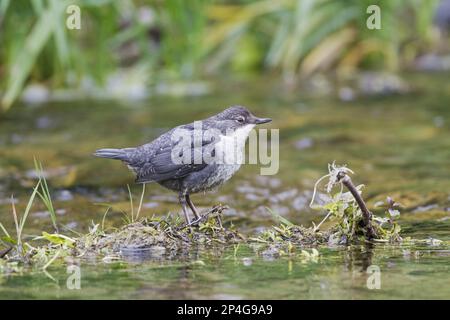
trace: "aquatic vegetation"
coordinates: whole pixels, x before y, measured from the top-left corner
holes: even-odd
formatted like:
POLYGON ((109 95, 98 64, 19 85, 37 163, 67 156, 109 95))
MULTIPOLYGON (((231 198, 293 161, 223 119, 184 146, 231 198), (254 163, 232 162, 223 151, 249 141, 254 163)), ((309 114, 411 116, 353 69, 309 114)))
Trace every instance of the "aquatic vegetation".
MULTIPOLYGON (((50 234, 42 231, 42 236, 36 237, 29 242, 20 245, 26 248, 13 250, 12 247, 2 251, 2 270, 6 273, 15 272, 17 263, 29 265, 44 270, 59 258, 71 257, 80 259, 90 257, 102 258, 106 262, 125 252, 133 252, 137 254, 143 251, 149 251, 156 255, 173 255, 187 251, 193 247, 231 244, 243 241, 244 237, 232 228, 228 229, 223 227, 220 220, 224 206, 216 206, 204 214, 204 217, 195 228, 188 226, 177 216, 171 214, 161 217, 144 218, 128 223, 117 229, 106 231, 97 224, 92 224, 87 234, 81 234, 74 238, 58 233, 50 234), (39 245, 31 245, 35 241, 39 245)), ((4 239, 10 242, 17 242, 8 238, 4 239)))
MULTIPOLYGON (((328 166, 328 173, 317 181, 310 206, 315 209, 328 211, 322 223, 308 227, 295 225, 268 208, 277 224, 255 236, 244 237, 232 226, 224 227, 222 223, 223 213, 228 207, 221 205, 215 206, 203 214, 202 219, 195 225, 186 224, 178 215, 168 214, 162 217, 139 218, 145 190, 142 190, 138 210, 134 210, 133 197, 128 187, 131 217, 126 214, 125 225, 111 230, 104 229, 104 220, 108 211, 106 211, 101 224, 92 223, 88 233, 72 237, 57 232, 53 233, 42 232, 42 235, 24 243, 22 237, 24 226, 35 198, 39 195, 49 210, 54 210, 41 165, 36 166, 41 172, 39 179, 28 202, 27 208, 22 216, 18 216, 13 201, 12 208, 16 228, 17 238, 13 239, 2 223, 0 227, 5 235, 1 241, 8 246, 0 252, 0 271, 6 273, 19 272, 24 264, 37 267, 44 271, 53 263, 63 258, 74 258, 81 259, 89 257, 100 258, 105 262, 119 259, 125 253, 149 252, 154 256, 176 256, 193 248, 204 247, 225 246, 242 243, 252 245, 256 253, 269 257, 289 256, 296 257, 304 263, 316 262, 320 255, 318 248, 325 246, 348 245, 361 243, 370 244, 378 242, 386 242, 400 244, 425 244, 438 246, 444 243, 437 239, 428 239, 418 240, 409 238, 403 239, 400 235, 401 228, 396 221, 400 214, 398 209, 400 205, 391 198, 387 198, 386 203, 376 203, 385 209, 385 216, 381 217, 372 214, 367 208, 362 196, 363 185, 354 186, 348 175, 354 172, 345 166, 339 166, 333 163, 328 166), (324 179, 328 179, 325 189, 329 197, 323 204, 315 204, 315 197, 317 190, 324 179), (323 222, 329 219, 332 225, 323 231, 323 222), (336 187, 340 187, 338 193, 332 193, 336 187), (344 193, 344 187, 350 190, 344 193)), ((235 256, 239 246, 238 244, 235 248, 235 256)), ((55 227, 57 221, 52 220, 55 227)))
POLYGON ((14 196, 11 197, 12 209, 12 214, 14 219, 14 223, 16 232, 16 238, 13 238, 4 226, 4 225, 0 223, 0 226, 4 234, 4 235, 1 239, 1 241, 9 246, 16 246, 16 250, 19 255, 22 256, 24 255, 24 250, 22 240, 23 230, 31 209, 33 203, 41 183, 40 179, 33 190, 32 194, 29 199, 25 210, 22 215, 18 215, 15 205, 14 196))
POLYGON ((41 199, 48 211, 54 228, 56 232, 58 232, 58 228, 56 220, 56 213, 53 204, 50 192, 48 186, 47 182, 44 176, 44 171, 41 163, 35 159, 34 158, 35 169, 37 174, 40 182, 39 187, 40 190, 37 190, 37 194, 41 199))
MULTIPOLYGON (((329 173, 319 179, 316 183, 310 206, 315 209, 327 211, 327 215, 319 224, 311 227, 297 226, 281 217, 275 218, 281 223, 265 231, 257 237, 250 238, 250 240, 258 242, 279 244, 278 249, 294 244, 304 246, 331 245, 346 245, 359 242, 385 242, 398 243, 402 241, 400 234, 401 229, 396 220, 401 213, 396 209, 399 205, 389 197, 387 201, 385 217, 379 217, 374 215, 368 210, 364 201, 361 196, 364 185, 354 186, 348 175, 354 172, 345 166, 339 166, 333 163, 328 166, 329 173), (314 203, 317 189, 320 182, 328 178, 325 189, 329 197, 328 201, 320 205, 314 203), (323 222, 328 219, 335 223, 326 230, 320 231, 323 222), (336 186, 340 186, 340 190, 335 194, 331 193, 336 186), (344 186, 349 189, 348 193, 343 191, 344 186)), ((276 215, 273 211, 271 215, 276 215)))
POLYGON ((51 196, 41 163, 34 158, 35 167, 37 174, 38 180, 31 195, 28 200, 27 205, 22 215, 17 212, 15 204, 15 198, 11 196, 12 213, 16 232, 15 238, 9 233, 4 225, 0 221, 0 228, 4 235, 0 238, 0 242, 6 246, 6 249, 1 250, 0 255, 0 260, 8 255, 7 263, 3 261, 0 269, 6 272, 16 272, 21 269, 16 266, 19 262, 38 265, 43 262, 43 270, 56 259, 59 254, 53 256, 49 256, 49 250, 44 247, 33 247, 28 240, 26 243, 23 238, 23 232, 28 218, 34 202, 37 196, 41 199, 50 215, 53 226, 56 232, 55 234, 42 233, 42 237, 38 237, 33 240, 45 239, 57 245, 66 247, 70 243, 75 241, 64 235, 58 233, 58 229, 56 219, 56 215, 51 196))

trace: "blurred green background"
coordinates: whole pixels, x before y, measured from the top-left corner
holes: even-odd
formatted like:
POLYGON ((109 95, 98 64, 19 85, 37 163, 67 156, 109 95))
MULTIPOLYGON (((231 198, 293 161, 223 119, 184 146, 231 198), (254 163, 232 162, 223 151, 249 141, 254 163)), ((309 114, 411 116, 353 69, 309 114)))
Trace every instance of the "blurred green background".
POLYGON ((415 67, 417 58, 428 53, 438 53, 447 50, 448 10, 445 1, 429 0, 279 0, 248 1, 172 0, 0 0, 0 93, 3 112, 11 107, 28 84, 39 84, 37 92, 45 96, 45 89, 66 89, 53 96, 69 99, 85 95, 141 98, 161 91, 182 94, 186 91, 198 90, 201 94, 206 89, 201 86, 174 88, 171 84, 221 77, 225 75, 272 73, 280 76, 288 84, 317 73, 330 71, 338 77, 347 77, 359 69, 396 71, 415 67), (69 30, 66 26, 66 7, 73 3, 81 8, 81 29, 69 30), (381 9, 381 30, 370 30, 366 27, 367 7, 376 3, 381 9), (169 84, 169 88, 161 89, 161 83, 169 84))

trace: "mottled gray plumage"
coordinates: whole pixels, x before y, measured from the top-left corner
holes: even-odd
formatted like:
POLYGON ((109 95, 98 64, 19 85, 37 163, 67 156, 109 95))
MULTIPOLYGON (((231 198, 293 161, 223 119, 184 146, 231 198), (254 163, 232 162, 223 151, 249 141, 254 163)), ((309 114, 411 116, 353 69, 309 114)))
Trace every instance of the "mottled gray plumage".
POLYGON ((245 107, 235 106, 227 109, 216 115, 201 121, 203 131, 213 129, 220 133, 220 137, 208 137, 201 135, 201 145, 191 145, 191 163, 173 163, 172 158, 172 151, 179 141, 173 139, 175 130, 182 129, 189 134, 194 135, 194 123, 182 125, 172 129, 151 142, 134 148, 112 149, 99 149, 93 155, 100 157, 121 160, 136 173, 136 183, 156 182, 169 189, 178 192, 180 201, 189 224, 189 218, 185 209, 186 200, 197 219, 200 217, 188 195, 190 194, 210 190, 220 185, 229 179, 240 167, 239 163, 226 164, 222 163, 194 163, 193 158, 196 148, 200 148, 200 152, 204 152, 209 146, 211 151, 226 135, 235 132, 242 132, 244 143, 250 129, 256 124, 269 122, 271 120, 254 117, 245 107))

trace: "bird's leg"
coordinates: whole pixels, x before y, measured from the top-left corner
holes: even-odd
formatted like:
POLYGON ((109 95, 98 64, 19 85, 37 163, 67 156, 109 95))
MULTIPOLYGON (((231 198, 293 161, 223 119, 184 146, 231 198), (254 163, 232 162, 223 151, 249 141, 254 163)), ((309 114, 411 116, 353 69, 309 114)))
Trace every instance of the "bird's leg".
POLYGON ((188 225, 192 224, 191 223, 188 212, 186 206, 186 199, 184 194, 182 193, 180 193, 179 196, 179 201, 182 207, 183 212, 185 217, 186 223, 188 225))
POLYGON ((201 217, 194 205, 190 198, 189 194, 186 194, 185 196, 187 204, 188 204, 192 211, 196 219, 196 220, 200 220, 201 218, 201 217))

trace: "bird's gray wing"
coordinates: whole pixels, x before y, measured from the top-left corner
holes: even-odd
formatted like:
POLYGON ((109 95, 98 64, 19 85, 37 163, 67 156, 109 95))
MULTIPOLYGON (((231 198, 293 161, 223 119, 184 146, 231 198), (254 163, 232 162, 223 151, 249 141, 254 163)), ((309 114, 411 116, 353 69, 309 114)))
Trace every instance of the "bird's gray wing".
MULTIPOLYGON (((172 159, 172 152, 179 142, 180 141, 175 142, 170 139, 161 136, 161 140, 156 139, 152 150, 155 150, 145 158, 145 151, 138 148, 136 152, 140 152, 143 154, 137 157, 141 160, 137 164, 130 163, 130 166, 134 168, 137 174, 136 182, 140 183, 156 181, 162 181, 170 179, 179 179, 184 177, 193 172, 199 171, 206 167, 207 164, 202 159, 201 163, 194 163, 195 148, 192 142, 190 152, 191 161, 188 163, 175 163, 172 159)), ((216 143, 216 139, 212 138, 208 139, 202 139, 202 147, 204 151, 206 146, 211 146, 216 143)))

